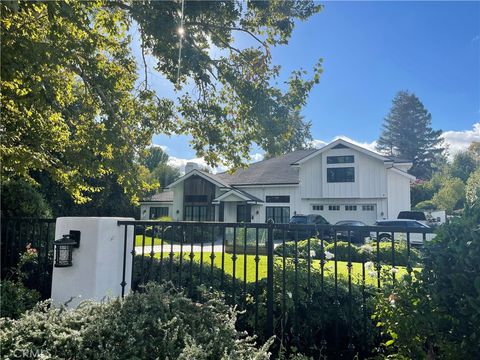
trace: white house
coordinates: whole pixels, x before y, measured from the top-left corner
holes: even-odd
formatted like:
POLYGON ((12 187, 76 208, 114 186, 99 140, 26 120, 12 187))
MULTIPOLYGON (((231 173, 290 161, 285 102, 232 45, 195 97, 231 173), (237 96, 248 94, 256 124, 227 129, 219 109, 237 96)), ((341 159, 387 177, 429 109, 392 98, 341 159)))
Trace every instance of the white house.
POLYGON ((319 149, 299 150, 274 158, 258 162, 232 173, 211 174, 190 166, 186 170, 186 174, 168 186, 166 191, 142 202, 141 209, 141 219, 157 218, 167 214, 176 221, 264 222, 271 217, 276 223, 286 223, 294 214, 320 214, 332 224, 340 220, 359 220, 372 225, 377 219, 396 218, 401 210, 410 210, 410 182, 416 178, 406 172, 412 165, 411 161, 386 157, 341 139, 339 139, 319 149))

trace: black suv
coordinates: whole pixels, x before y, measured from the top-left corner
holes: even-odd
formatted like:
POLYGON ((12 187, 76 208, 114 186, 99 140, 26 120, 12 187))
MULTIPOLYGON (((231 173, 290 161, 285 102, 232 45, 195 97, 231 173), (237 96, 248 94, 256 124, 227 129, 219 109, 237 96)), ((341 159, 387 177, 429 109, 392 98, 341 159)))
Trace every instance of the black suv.
MULTIPOLYGON (((308 215, 296 215, 291 218, 289 224, 292 225, 288 231, 288 238, 292 240, 296 239, 301 240, 311 237, 316 236, 316 232, 313 226, 303 229, 301 225, 330 225, 330 223, 323 217, 320 215, 310 214, 308 215)), ((324 238, 330 238, 332 234, 330 229, 325 229, 319 232, 324 235, 324 238)))

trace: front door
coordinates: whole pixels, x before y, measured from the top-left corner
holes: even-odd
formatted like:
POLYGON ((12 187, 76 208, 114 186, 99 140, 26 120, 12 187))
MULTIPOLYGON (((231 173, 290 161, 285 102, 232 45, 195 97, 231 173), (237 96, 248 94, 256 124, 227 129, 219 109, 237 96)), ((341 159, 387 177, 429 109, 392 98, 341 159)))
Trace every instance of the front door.
POLYGON ((237 205, 237 222, 241 222, 250 223, 251 221, 251 205, 247 204, 243 204, 241 205, 237 205))

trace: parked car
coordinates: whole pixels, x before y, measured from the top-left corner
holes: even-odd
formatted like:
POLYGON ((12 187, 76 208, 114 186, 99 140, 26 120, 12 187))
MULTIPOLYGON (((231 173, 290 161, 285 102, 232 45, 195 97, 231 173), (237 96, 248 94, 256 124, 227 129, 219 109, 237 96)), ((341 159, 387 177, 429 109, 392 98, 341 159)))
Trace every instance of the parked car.
MULTIPOLYGON (((330 223, 323 217, 320 215, 310 214, 308 215, 296 215, 291 218, 289 223, 290 225, 330 225, 330 223)), ((311 237, 316 236, 316 233, 314 229, 301 229, 301 227, 297 226, 297 229, 293 226, 287 233, 288 238, 292 240, 296 239, 301 240, 311 237)), ((323 232, 324 238, 330 238, 332 234, 331 230, 327 229, 323 232)))
POLYGON ((420 222, 423 224, 428 226, 428 220, 425 213, 422 211, 402 211, 398 213, 397 219, 408 220, 415 220, 420 222))
MULTIPOLYGON (((370 236, 370 232, 361 228, 367 225, 361 221, 351 220, 346 220, 342 221, 338 221, 335 225, 348 226, 359 228, 350 231, 350 241, 353 243, 358 243, 362 244, 365 242, 365 238, 370 236)), ((341 231, 336 231, 337 235, 337 239, 348 240, 348 236, 349 230, 339 230, 341 231)))
MULTIPOLYGON (((395 219, 391 220, 385 220, 377 221, 374 225, 378 226, 387 227, 402 227, 406 228, 409 232, 412 231, 410 234, 410 244, 415 245, 422 245, 424 237, 423 233, 415 231, 432 229, 430 227, 416 220, 404 219, 402 220, 395 219)), ((398 232, 393 232, 394 240, 399 241, 407 241, 407 232, 398 232)), ((379 232, 378 237, 379 241, 391 241, 391 236, 392 232, 379 232)), ((430 241, 436 236, 432 233, 425 233, 425 240, 430 241)), ((370 238, 376 239, 376 232, 370 232, 370 238)))

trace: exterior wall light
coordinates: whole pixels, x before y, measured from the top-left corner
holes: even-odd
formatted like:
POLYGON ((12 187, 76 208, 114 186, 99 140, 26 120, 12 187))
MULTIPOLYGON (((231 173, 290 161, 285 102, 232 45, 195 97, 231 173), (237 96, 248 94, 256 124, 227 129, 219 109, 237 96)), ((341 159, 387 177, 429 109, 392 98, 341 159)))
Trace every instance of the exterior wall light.
POLYGON ((55 267, 68 267, 72 266, 72 256, 73 248, 78 248, 80 240, 80 231, 76 231, 72 230, 69 234, 62 235, 62 239, 55 240, 54 244, 55 246, 55 267))

